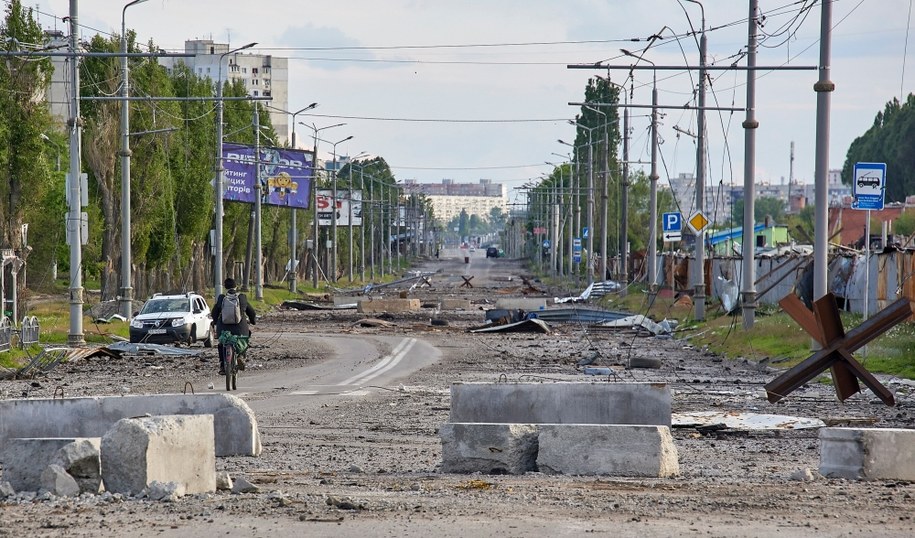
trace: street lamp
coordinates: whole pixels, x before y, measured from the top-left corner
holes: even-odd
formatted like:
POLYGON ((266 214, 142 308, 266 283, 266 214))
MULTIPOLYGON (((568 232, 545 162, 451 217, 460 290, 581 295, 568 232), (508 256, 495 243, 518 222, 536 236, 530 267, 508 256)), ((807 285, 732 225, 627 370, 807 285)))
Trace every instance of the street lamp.
MULTIPOLYGON (((297 293, 297 242, 298 238, 297 233, 297 210, 295 206, 291 207, 290 256, 290 268, 291 274, 289 288, 292 293, 297 293)), ((297 111, 291 113, 292 117, 292 148, 296 150, 296 133, 295 129, 296 121, 295 119, 298 114, 313 109, 318 106, 318 103, 314 102, 309 105, 297 111)))
POLYGON ((333 273, 333 281, 336 282, 337 278, 336 274, 337 268, 337 186, 336 182, 337 176, 337 156, 336 149, 337 145, 352 139, 353 135, 347 137, 332 143, 333 149, 332 155, 334 165, 332 179, 332 216, 331 227, 332 247, 331 264, 330 268, 333 273))
MULTIPOLYGON (((348 218, 349 238, 348 275, 351 284, 354 280, 353 269, 353 225, 354 215, 353 211, 354 201, 354 190, 352 178, 352 169, 359 159, 369 156, 366 152, 361 152, 351 159, 349 169, 350 174, 349 181, 348 218)), ((365 265, 364 254, 365 239, 364 230, 364 222, 361 221, 360 227, 362 231, 361 236, 360 248, 361 254, 361 279, 364 280, 364 263, 365 265)), ((360 196, 362 195, 362 187, 364 166, 360 164, 360 196)), ((360 198, 360 219, 364 219, 364 211, 361 206, 363 202, 360 198)))
POLYGON ((604 116, 604 143, 602 160, 603 162, 603 177, 601 189, 601 244, 602 248, 601 269, 601 282, 607 278, 607 264, 609 256, 608 249, 608 187, 609 135, 608 130, 609 118, 608 114, 598 109, 585 105, 584 108, 604 116))
POLYGON ((223 203, 224 181, 223 140, 223 113, 224 109, 223 96, 223 83, 221 78, 222 62, 227 55, 256 46, 257 42, 253 42, 229 51, 220 55, 218 62, 217 97, 217 138, 215 212, 215 235, 214 239, 215 247, 214 274, 214 291, 217 296, 222 293, 223 283, 223 203))
POLYGON ((317 171, 318 147, 318 132, 327 129, 346 125, 346 123, 340 123, 318 128, 314 123, 310 124, 299 122, 298 123, 313 130, 313 150, 312 201, 314 217, 313 222, 313 253, 314 265, 312 278, 313 282, 313 286, 316 290, 318 286, 318 261, 317 254, 319 250, 319 227, 317 201, 317 171))
POLYGON ((126 10, 130 7, 148 0, 133 0, 125 5, 122 10, 121 40, 120 38, 122 80, 121 91, 121 149, 120 153, 121 159, 121 278, 122 283, 119 295, 119 309, 122 316, 129 320, 132 316, 132 306, 133 294, 131 268, 131 217, 130 176, 131 152, 129 142, 129 69, 127 53, 126 20, 126 10))
POLYGON ((593 254, 593 216, 594 212, 593 179, 593 145, 592 134, 594 130, 601 126, 597 126, 589 128, 583 125, 577 120, 569 120, 569 123, 588 132, 588 168, 587 213, 587 224, 588 232, 587 243, 588 255, 586 264, 588 273, 588 284, 593 283, 593 269, 591 265, 593 254))
POLYGON ((60 145, 55 142, 51 139, 45 134, 41 132, 40 138, 55 146, 57 154, 56 155, 56 171, 60 172, 60 157, 61 149, 60 145))

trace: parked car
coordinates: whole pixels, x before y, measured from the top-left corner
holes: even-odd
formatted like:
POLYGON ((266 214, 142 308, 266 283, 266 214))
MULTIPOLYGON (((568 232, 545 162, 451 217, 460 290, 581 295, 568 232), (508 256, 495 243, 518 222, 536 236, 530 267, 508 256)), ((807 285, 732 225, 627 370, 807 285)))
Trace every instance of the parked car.
POLYGON ((185 294, 173 295, 156 294, 146 302, 140 311, 135 314, 130 324, 130 343, 154 343, 161 344, 184 343, 189 345, 202 340, 204 347, 213 347, 215 337, 209 305, 201 295, 190 292, 185 294))
POLYGON ((494 246, 491 246, 487 248, 486 253, 486 257, 489 258, 498 258, 500 254, 500 252, 499 248, 494 246))

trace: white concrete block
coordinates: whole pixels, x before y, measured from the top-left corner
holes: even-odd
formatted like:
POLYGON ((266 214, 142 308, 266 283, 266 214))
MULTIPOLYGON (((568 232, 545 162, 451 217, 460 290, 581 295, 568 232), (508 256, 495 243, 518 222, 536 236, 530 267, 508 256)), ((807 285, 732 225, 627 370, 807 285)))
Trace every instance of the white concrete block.
MULTIPOLYGON (((3 477, 17 491, 38 491, 41 487, 41 476, 46 467, 52 463, 60 463, 56 458, 60 449, 75 442, 82 441, 93 442, 93 439, 67 438, 14 438, 7 440, 0 452, 0 461, 3 465, 3 477)), ((96 445, 99 439, 95 439, 96 445)))
POLYGON ((442 472, 451 473, 520 474, 534 470, 537 456, 537 430, 535 425, 528 424, 445 423, 439 432, 442 443, 442 472))
POLYGON ((529 312, 534 312, 546 309, 547 303, 547 298, 525 297, 521 298, 517 297, 504 297, 496 300, 495 308, 499 309, 516 310, 520 309, 529 312))
POLYGON ((552 474, 585 475, 606 475, 626 477, 648 477, 663 478, 679 475, 678 454, 668 427, 664 426, 588 424, 539 424, 537 467, 542 472, 552 474))
POLYGON ((216 488, 215 453, 213 429, 213 417, 209 415, 171 415, 122 419, 102 438, 101 447, 102 477, 107 491, 135 495, 147 488, 153 481, 172 482, 182 485, 188 494, 214 492, 216 488))
POLYGON ((81 492, 96 494, 100 491, 101 482, 100 459, 100 438, 85 438, 76 440, 60 448, 52 459, 51 464, 60 465, 79 485, 81 492))
POLYGON ((860 480, 898 480, 915 481, 915 429, 883 428, 825 428, 820 430, 820 474, 826 477, 860 480))
POLYGON ((576 382, 572 383, 454 383, 451 387, 451 410, 449 422, 541 424, 640 424, 669 426, 671 422, 671 395, 668 385, 661 383, 632 383, 576 382))

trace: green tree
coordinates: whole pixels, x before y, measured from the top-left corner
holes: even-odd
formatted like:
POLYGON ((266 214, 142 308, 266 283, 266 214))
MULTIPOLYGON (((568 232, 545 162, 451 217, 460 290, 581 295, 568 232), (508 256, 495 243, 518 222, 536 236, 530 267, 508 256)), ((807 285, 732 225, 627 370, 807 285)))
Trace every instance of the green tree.
POLYGON ((884 110, 876 115, 873 125, 862 135, 853 141, 848 150, 842 172, 842 182, 851 186, 855 162, 885 162, 887 166, 887 178, 891 178, 886 184, 886 201, 904 201, 905 197, 915 191, 915 96, 909 94, 904 104, 894 99, 886 104, 884 110))
MULTIPOLYGON (((21 52, 21 55, 5 56, 0 62, 0 201, 0 244, 6 248, 12 248, 23 258, 28 258, 29 252, 23 248, 23 225, 33 218, 47 216, 47 210, 59 209, 58 205, 43 207, 42 202, 47 201, 60 176, 51 173, 47 153, 50 148, 41 136, 49 132, 51 122, 45 98, 52 70, 49 59, 35 54, 36 50, 42 48, 43 33, 31 9, 24 9, 20 0, 13 0, 7 4, 5 19, 0 27, 0 50, 7 52, 21 52)), ((49 242, 41 244, 42 249, 52 250, 53 246, 49 242)), ((39 228, 33 227, 32 237, 36 239, 43 234, 35 233, 39 228)), ((50 227, 59 231, 63 223, 58 220, 59 224, 50 227)), ((48 221, 40 218, 32 224, 48 221)), ((56 215, 59 220, 62 212, 56 215)))
POLYGON ((908 237, 915 233, 915 212, 911 211, 903 212, 893 223, 893 227, 894 233, 907 237, 908 237))

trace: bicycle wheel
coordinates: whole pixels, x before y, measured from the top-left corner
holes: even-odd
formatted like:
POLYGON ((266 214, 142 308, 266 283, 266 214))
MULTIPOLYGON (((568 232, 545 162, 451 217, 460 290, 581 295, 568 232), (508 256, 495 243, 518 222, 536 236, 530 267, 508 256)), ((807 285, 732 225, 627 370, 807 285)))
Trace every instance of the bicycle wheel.
POLYGON ((226 390, 230 391, 234 389, 235 382, 236 368, 235 354, 234 347, 230 344, 224 346, 225 364, 226 390))

